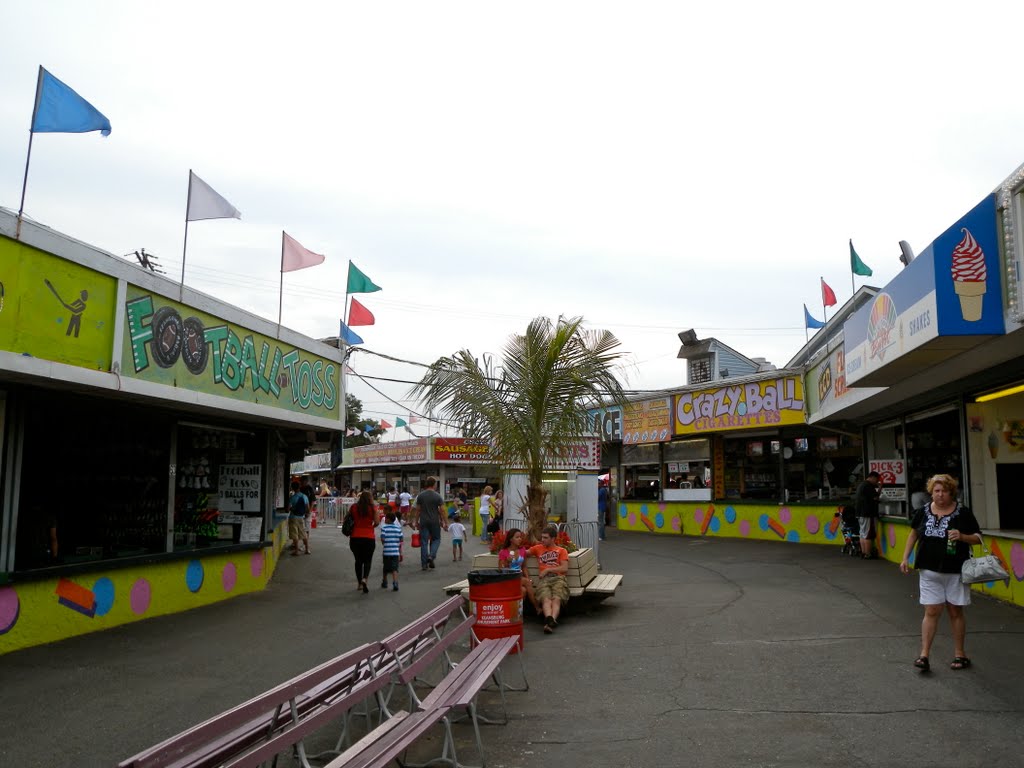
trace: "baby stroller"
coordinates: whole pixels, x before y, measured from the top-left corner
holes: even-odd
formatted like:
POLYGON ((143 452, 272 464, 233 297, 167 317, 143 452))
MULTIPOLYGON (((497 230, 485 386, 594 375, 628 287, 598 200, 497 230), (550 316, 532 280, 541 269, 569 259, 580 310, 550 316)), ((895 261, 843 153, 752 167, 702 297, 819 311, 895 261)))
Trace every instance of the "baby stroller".
POLYGON ((835 512, 835 517, 840 518, 840 526, 844 541, 841 554, 857 557, 861 556, 859 532, 859 524, 854 507, 848 505, 844 505, 839 512, 835 512))

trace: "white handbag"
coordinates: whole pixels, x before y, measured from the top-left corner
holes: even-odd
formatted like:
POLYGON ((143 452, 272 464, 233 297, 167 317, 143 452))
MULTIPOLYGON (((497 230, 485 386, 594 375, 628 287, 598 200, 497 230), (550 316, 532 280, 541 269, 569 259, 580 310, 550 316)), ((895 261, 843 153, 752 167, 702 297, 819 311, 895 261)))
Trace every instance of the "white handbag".
POLYGON ((985 545, 983 539, 980 535, 982 551, 986 554, 981 557, 974 557, 972 552, 968 559, 963 563, 961 573, 961 581, 966 584, 982 583, 1003 580, 1009 583, 1009 575, 998 558, 991 554, 985 545))

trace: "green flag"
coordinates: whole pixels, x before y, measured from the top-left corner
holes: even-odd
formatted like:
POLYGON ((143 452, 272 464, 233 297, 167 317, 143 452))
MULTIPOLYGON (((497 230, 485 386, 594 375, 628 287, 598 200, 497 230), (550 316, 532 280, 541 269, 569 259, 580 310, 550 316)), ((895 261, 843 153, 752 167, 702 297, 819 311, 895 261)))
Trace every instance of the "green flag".
POLYGON ((396 428, 399 427, 406 427, 407 423, 404 419, 396 417, 396 428))
POLYGON ((360 293, 369 293, 381 290, 381 288, 375 284, 350 261, 349 266, 347 282, 347 294, 360 293))
POLYGON ((855 250, 851 239, 849 243, 851 264, 851 270, 854 275, 866 276, 870 276, 873 274, 871 269, 861 260, 855 250))

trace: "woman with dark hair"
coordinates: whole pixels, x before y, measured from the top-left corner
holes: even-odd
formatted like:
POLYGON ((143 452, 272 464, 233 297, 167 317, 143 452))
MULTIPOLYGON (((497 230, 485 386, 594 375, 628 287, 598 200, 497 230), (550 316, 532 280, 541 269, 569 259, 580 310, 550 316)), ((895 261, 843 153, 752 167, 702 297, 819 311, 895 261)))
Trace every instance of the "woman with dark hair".
POLYGON ((375 549, 376 540, 374 530, 379 525, 380 519, 371 491, 363 491, 351 510, 354 520, 354 525, 350 538, 350 548, 355 559, 355 569, 357 580, 357 591, 360 590, 365 594, 369 592, 367 582, 375 549))
POLYGON ((498 555, 499 559, 499 567, 513 570, 521 574, 522 597, 529 600, 537 615, 541 615, 540 608, 535 597, 532 582, 528 573, 524 567, 526 554, 525 539, 525 534, 517 528, 512 528, 507 531, 505 542, 505 547, 501 549, 498 555))

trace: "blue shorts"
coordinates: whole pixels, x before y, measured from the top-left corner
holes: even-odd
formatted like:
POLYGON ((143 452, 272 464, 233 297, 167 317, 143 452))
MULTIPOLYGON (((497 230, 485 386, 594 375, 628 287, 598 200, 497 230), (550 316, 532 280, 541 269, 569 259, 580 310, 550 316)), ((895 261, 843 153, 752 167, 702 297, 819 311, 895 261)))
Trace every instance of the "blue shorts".
POLYGON ((399 569, 399 556, 383 555, 383 573, 397 573, 399 569))
POLYGON ((453 538, 452 541, 453 546, 462 546, 462 539, 458 538, 453 538))

